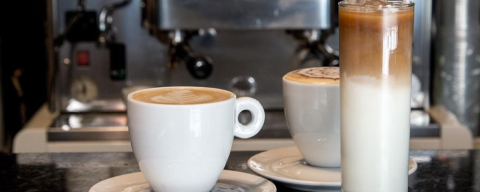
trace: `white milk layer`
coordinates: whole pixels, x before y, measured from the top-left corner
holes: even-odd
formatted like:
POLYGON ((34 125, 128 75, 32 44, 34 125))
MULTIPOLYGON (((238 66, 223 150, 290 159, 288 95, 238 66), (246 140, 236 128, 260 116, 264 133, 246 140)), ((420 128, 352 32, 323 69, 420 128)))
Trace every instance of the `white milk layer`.
POLYGON ((410 127, 409 123, 410 113, 410 86, 393 86, 392 77, 386 77, 381 81, 372 77, 364 76, 355 76, 351 77, 343 77, 341 85, 341 145, 342 191, 347 192, 406 192, 408 187, 408 167, 409 137, 410 127))

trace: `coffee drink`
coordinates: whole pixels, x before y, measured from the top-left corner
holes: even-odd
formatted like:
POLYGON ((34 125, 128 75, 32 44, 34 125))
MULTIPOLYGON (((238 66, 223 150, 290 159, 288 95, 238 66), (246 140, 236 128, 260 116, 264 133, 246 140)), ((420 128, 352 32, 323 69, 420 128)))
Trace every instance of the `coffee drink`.
POLYGON ((265 115, 263 108, 256 99, 245 97, 237 98, 233 93, 224 90, 202 87, 165 87, 141 90, 131 93, 127 97, 128 128, 133 151, 141 171, 154 191, 161 192, 186 192, 209 191, 213 188, 226 164, 232 145, 234 136, 245 139, 253 136, 258 133, 264 123, 265 115), (238 121, 238 115, 243 111, 250 111, 253 117, 250 123, 245 126, 238 121))
POLYGON ((316 84, 339 84, 340 80, 338 67, 317 67, 315 68, 311 68, 301 69, 290 72, 283 77, 287 80, 288 80, 301 83, 316 84))
POLYGON ((188 87, 165 87, 167 88, 147 90, 133 94, 133 99, 143 102, 150 103, 160 104, 177 105, 202 104, 207 103, 213 103, 227 100, 234 97, 232 93, 222 90, 210 88, 188 87))
POLYGON ((340 47, 342 63, 341 68, 342 74, 348 77, 357 76, 370 77, 379 80, 387 77, 395 81, 389 83, 396 86, 410 86, 411 78, 412 45, 413 19, 414 16, 412 7, 400 8, 384 8, 374 11, 370 10, 378 7, 362 7, 343 7, 339 14, 341 34, 340 35, 340 44, 345 45, 340 47), (346 62, 346 67, 342 66, 346 62))
POLYGON ((413 3, 402 4, 392 0, 386 2, 375 0, 368 1, 364 4, 352 4, 344 1, 340 3, 339 11, 341 88, 341 137, 342 159, 342 191, 347 192, 356 191, 381 192, 385 191, 396 192, 403 192, 408 190, 408 166, 410 119, 410 99, 413 25, 414 10, 413 3))
POLYGON ((340 108, 339 67, 317 67, 315 68, 310 68, 293 71, 285 75, 283 79, 283 89, 285 112, 288 128, 293 139, 296 145, 306 162, 311 166, 326 167, 340 167, 340 108))

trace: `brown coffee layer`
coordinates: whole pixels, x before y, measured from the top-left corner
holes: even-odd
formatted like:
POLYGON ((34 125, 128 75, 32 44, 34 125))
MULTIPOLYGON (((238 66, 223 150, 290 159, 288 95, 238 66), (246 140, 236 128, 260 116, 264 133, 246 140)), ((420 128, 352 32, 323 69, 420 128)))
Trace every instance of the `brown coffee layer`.
POLYGON ((388 77, 396 80, 395 84, 402 84, 409 83, 411 78, 413 23, 414 12, 413 7, 400 9, 396 8, 381 8, 375 11, 362 11, 359 9, 348 9, 344 7, 340 7, 339 16, 340 40, 340 63, 342 76, 353 76, 360 75, 371 76, 377 78, 388 77))
POLYGON ((314 84, 340 84, 339 69, 338 67, 316 67, 314 68, 308 68, 296 70, 288 73, 284 76, 284 79, 292 81, 301 83, 314 84))
POLYGON ((168 87, 166 88, 151 89, 147 90, 138 92, 133 95, 133 99, 139 101, 149 103, 161 104, 178 105, 198 104, 211 103, 218 102, 227 100, 235 96, 231 92, 215 89, 210 88, 190 87, 168 87))

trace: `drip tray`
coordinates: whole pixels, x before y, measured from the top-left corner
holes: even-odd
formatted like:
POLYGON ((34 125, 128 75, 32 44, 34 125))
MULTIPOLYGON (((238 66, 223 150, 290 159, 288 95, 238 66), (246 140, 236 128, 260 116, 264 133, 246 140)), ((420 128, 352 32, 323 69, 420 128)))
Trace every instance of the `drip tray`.
MULTIPOLYGON (((56 118, 47 133, 48 141, 110 141, 129 140, 126 113, 77 113, 73 114, 61 114, 56 118)), ((285 118, 282 110, 276 111, 267 111, 264 127, 254 138, 261 139, 282 139, 291 138, 287 127, 285 118)), ((423 111, 419 110, 412 110, 411 127, 411 137, 415 138, 430 137, 440 137, 440 129, 437 123, 433 122, 429 115, 423 111)), ((242 116, 238 119, 242 122, 248 122, 248 113, 242 116)))

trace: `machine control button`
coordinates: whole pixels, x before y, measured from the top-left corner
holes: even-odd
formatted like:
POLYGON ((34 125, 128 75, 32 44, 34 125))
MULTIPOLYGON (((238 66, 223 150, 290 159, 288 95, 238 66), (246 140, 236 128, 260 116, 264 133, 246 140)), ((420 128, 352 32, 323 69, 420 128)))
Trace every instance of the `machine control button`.
POLYGON ((81 51, 77 51, 77 64, 81 66, 88 66, 89 64, 90 59, 89 56, 89 52, 84 50, 79 50, 81 51))

